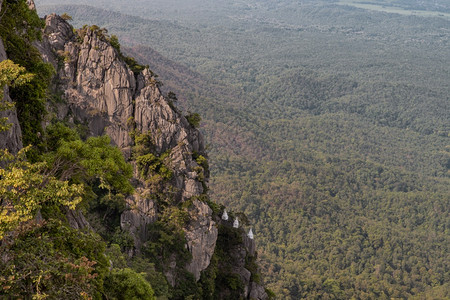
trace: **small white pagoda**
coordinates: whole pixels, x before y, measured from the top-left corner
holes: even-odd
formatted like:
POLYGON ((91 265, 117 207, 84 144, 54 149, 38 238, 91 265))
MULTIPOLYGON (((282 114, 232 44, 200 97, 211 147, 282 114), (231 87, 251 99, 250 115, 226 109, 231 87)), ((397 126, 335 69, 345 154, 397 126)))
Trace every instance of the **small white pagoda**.
POLYGON ((252 229, 251 227, 247 235, 250 239, 253 239, 254 237, 252 230, 252 229))
POLYGON ((236 219, 234 221, 233 226, 234 228, 238 228, 239 226, 239 222, 237 216, 236 219))
POLYGON ((223 220, 227 221, 229 217, 228 216, 226 209, 225 208, 222 216, 222 218, 221 216, 222 220, 223 220))

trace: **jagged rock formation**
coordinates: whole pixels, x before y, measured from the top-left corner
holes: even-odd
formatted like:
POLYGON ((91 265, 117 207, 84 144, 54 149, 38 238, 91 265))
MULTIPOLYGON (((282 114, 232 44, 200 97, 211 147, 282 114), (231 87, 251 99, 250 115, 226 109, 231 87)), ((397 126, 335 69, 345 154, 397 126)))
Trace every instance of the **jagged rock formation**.
MULTIPOLYGON (((0 149, 8 149, 9 152, 16 154, 22 147, 21 135, 21 131, 17 117, 17 114, 15 110, 9 110, 5 111, 0 111, 0 118, 8 117, 9 123, 13 125, 6 131, 0 133, 0 149)), ((8 90, 6 87, 3 92, 5 101, 11 101, 9 97, 8 90)))
POLYGON ((206 204, 198 200, 194 200, 193 207, 190 212, 192 220, 189 224, 186 231, 186 238, 188 242, 188 249, 192 254, 193 258, 196 257, 196 260, 193 259, 187 267, 188 271, 194 274, 197 281, 200 277, 200 272, 204 270, 208 267, 215 248, 218 232, 214 222, 211 218, 212 212, 211 208, 206 204))
MULTIPOLYGON (((158 83, 150 70, 134 71, 126 64, 120 51, 112 46, 103 30, 96 27, 86 27, 75 33, 72 27, 59 16, 52 14, 45 18, 46 25, 42 41, 35 43, 44 60, 52 64, 57 72, 52 89, 58 94, 63 91, 62 97, 65 103, 54 103, 51 109, 57 118, 86 124, 89 136, 109 135, 112 143, 121 149, 125 157, 135 165, 135 194, 127 198, 128 208, 121 216, 121 227, 129 231, 134 239, 136 250, 148 239, 147 226, 158 220, 160 211, 158 202, 149 196, 154 192, 154 188, 140 174, 133 156, 134 138, 137 134, 146 134, 151 137, 153 150, 157 155, 168 154, 164 161, 170 169, 172 175, 164 192, 169 192, 174 203, 189 203, 187 210, 188 220, 183 226, 186 242, 185 246, 193 257, 185 266, 176 266, 177 262, 174 255, 164 270, 168 282, 174 286, 177 280, 176 267, 185 269, 194 275, 195 280, 199 280, 203 271, 209 267, 213 256, 217 255, 218 225, 221 220, 201 198, 206 193, 205 189, 209 175, 207 168, 197 159, 206 157, 204 141, 202 136, 159 90, 158 83)), ((263 287, 253 281, 251 277, 253 273, 246 268, 246 260, 250 257, 255 257, 254 241, 248 238, 242 230, 242 240, 231 248, 227 254, 232 258, 233 265, 226 265, 240 280, 243 286, 240 297, 251 299, 266 299, 267 295, 263 287)), ((0 148, 7 148, 12 152, 16 152, 22 147, 20 126, 14 111, 5 112, 13 124, 11 130, 5 133, 0 133, 0 148)), ((66 210, 68 223, 75 229, 91 227, 81 212, 66 210)), ((0 60, 6 59, 6 55, 0 40, 0 60)), ((34 9, 34 4, 31 0, 27 3, 34 9)), ((9 99, 7 88, 3 96, 9 99)), ((217 272, 221 273, 222 261, 217 272)), ((227 291, 220 295, 226 297, 227 291)))
MULTIPOLYGON (((8 117, 8 123, 12 124, 10 129, 7 131, 0 132, 0 149, 8 149, 8 151, 12 153, 16 153, 23 147, 22 142, 22 136, 20 127, 19 122, 17 116, 16 110, 9 110, 5 111, 0 111, 0 118, 8 117)), ((6 60, 7 56, 4 47, 3 42, 0 38, 0 61, 6 60)), ((8 88, 4 86, 3 93, 3 100, 11 102, 9 95, 8 88)), ((0 1, 0 6, 1 8, 2 1, 0 1)))
MULTIPOLYGON (((88 125, 91 136, 106 134, 110 136, 114 144, 121 148, 126 157, 130 159, 133 140, 130 136, 130 120, 134 121, 133 125, 138 132, 148 133, 152 136, 156 153, 170 152, 168 163, 174 173, 172 181, 176 200, 181 202, 203 193, 203 186, 199 179, 198 163, 193 159, 192 153, 205 154, 203 137, 162 95, 154 78, 148 68, 136 75, 123 60, 118 52, 104 37, 101 30, 86 27, 81 41, 77 39, 71 26, 56 14, 47 16, 43 42, 37 45, 45 60, 53 64, 58 71, 59 89, 64 90, 68 105, 59 105, 57 112, 60 119, 69 116, 78 121, 88 125)), ((207 204, 195 199, 190 213, 190 222, 185 228, 187 246, 192 254, 192 262, 186 267, 198 281, 201 272, 207 267, 213 254, 217 237, 217 229, 212 218, 212 211, 207 204)), ((145 227, 157 219, 157 203, 145 196, 145 185, 139 182, 136 194, 128 199, 131 209, 122 214, 122 225, 133 234, 138 248, 146 238, 145 227)))

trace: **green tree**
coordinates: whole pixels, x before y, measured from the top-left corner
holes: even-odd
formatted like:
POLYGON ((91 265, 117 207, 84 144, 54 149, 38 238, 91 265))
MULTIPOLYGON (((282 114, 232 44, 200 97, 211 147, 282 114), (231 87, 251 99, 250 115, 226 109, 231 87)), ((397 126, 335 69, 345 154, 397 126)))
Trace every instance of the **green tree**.
POLYGON ((21 66, 34 75, 31 79, 20 85, 15 86, 10 89, 10 97, 15 102, 18 117, 21 127, 23 144, 27 145, 31 144, 35 146, 27 152, 28 158, 34 161, 38 160, 39 153, 45 150, 42 146, 42 125, 46 111, 45 105, 49 86, 52 77, 54 73, 54 69, 52 65, 48 63, 44 63, 38 50, 33 46, 33 42, 41 39, 42 35, 41 29, 46 24, 39 17, 35 11, 29 9, 26 0, 4 0, 2 6, 0 24, 0 36, 4 43, 6 53, 8 58, 21 66))
POLYGON ((91 232, 84 232, 72 228, 60 220, 54 218, 41 222, 31 221, 21 224, 20 228, 16 231, 15 238, 2 243, 0 247, 0 255, 5 258, 0 261, 0 292, 1 298, 12 299, 100 299, 103 288, 103 278, 108 271, 106 258, 104 254, 105 247, 99 236, 91 232))
POLYGON ((44 204, 57 204, 69 207, 71 209, 75 209, 76 205, 81 202, 84 191, 82 184, 70 184, 68 180, 59 180, 48 172, 45 163, 31 163, 27 161, 25 156, 30 146, 19 151, 18 155, 15 157, 5 150, 1 156, 1 160, 9 162, 6 168, 0 168, 0 239, 4 238, 6 233, 15 230, 19 224, 30 220, 35 217, 36 213, 44 204))
POLYGON ((67 21, 71 21, 72 19, 72 18, 69 14, 65 13, 63 13, 62 15, 61 13, 61 18, 67 21))
MULTIPOLYGON (((33 77, 33 75, 26 72, 25 68, 20 66, 16 64, 12 61, 8 59, 0 62, 0 88, 5 90, 6 86, 13 86, 11 87, 19 86, 25 83, 30 81, 33 77)), ((0 111, 8 110, 13 108, 14 104, 4 99, 4 93, 0 93, 0 111)), ((7 119, 7 117, 0 118, 0 132, 6 130, 10 128, 11 124, 7 124, 7 119)))
POLYGON ((200 124, 201 120, 200 114, 196 113, 189 112, 189 114, 185 116, 190 125, 195 128, 198 128, 200 124))
POLYGON ((142 299, 151 300, 156 299, 151 285, 147 282, 142 274, 136 272, 128 268, 123 269, 112 269, 105 279, 104 288, 108 299, 125 300, 138 300, 142 299))

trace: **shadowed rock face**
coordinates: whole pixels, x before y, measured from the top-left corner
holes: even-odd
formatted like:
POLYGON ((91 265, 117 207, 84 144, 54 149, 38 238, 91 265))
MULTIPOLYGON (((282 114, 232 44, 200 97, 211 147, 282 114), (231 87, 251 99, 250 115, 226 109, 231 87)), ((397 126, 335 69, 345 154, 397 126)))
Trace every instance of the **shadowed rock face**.
MULTIPOLYGON (((11 125, 10 129, 6 131, 0 132, 0 149, 7 149, 11 153, 15 154, 23 147, 21 138, 22 138, 20 125, 17 116, 16 110, 0 111, 0 118, 8 117, 8 121, 11 125)), ((2 40, 0 38, 0 61, 3 61, 7 59, 7 57, 2 40)), ((11 102, 9 95, 8 88, 4 86, 3 91, 3 101, 11 102)), ((1 8, 2 1, 0 1, 0 6, 1 8)), ((1 167, 1 161, 0 164, 1 167)))
MULTIPOLYGON (((73 33, 73 28, 59 16, 53 14, 46 17, 43 42, 36 45, 41 52, 44 60, 53 64, 57 70, 58 89, 64 92, 66 103, 57 108, 58 119, 68 117, 86 124, 92 137, 105 134, 111 137, 112 143, 118 146, 127 158, 131 160, 131 147, 135 144, 130 135, 130 120, 137 131, 149 134, 152 138, 156 154, 169 153, 169 158, 165 161, 171 169, 174 175, 170 182, 176 202, 183 202, 204 192, 202 184, 199 179, 199 166, 193 158, 193 152, 206 156, 203 138, 197 129, 193 128, 181 114, 173 108, 161 93, 155 80, 148 68, 136 75, 130 69, 116 49, 104 38, 100 29, 86 28, 81 38, 73 33)), ((203 202, 194 200, 190 210, 190 221, 185 227, 187 247, 192 254, 192 260, 186 268, 199 280, 201 270, 206 269, 214 252, 217 236, 217 229, 212 218, 212 210, 203 202)), ((127 199, 130 209, 121 216, 121 226, 127 228, 134 237, 138 249, 148 238, 145 231, 147 225, 158 219, 157 203, 148 197, 147 187, 144 182, 137 180, 136 194, 127 199)))
POLYGON ((227 258, 228 262, 219 261, 219 269, 227 270, 234 274, 238 275, 240 280, 243 284, 243 288, 238 297, 226 289, 220 291, 219 296, 220 299, 229 299, 233 297, 241 299, 267 300, 269 297, 264 288, 260 283, 253 281, 251 272, 248 265, 249 261, 255 261, 257 257, 256 246, 253 238, 248 237, 245 230, 241 227, 234 228, 232 220, 224 220, 222 219, 217 221, 222 227, 222 233, 230 230, 238 234, 241 240, 240 242, 236 242, 236 240, 225 237, 226 242, 224 244, 223 236, 219 236, 218 245, 224 247, 228 256, 227 258))
POLYGON ((215 248, 218 232, 215 222, 211 220, 212 210, 208 205, 198 200, 193 200, 193 207, 190 211, 191 221, 186 229, 187 246, 193 257, 195 257, 187 267, 188 271, 194 274, 196 280, 200 280, 200 272, 208 267, 215 248), (210 249, 207 251, 204 249, 210 249))

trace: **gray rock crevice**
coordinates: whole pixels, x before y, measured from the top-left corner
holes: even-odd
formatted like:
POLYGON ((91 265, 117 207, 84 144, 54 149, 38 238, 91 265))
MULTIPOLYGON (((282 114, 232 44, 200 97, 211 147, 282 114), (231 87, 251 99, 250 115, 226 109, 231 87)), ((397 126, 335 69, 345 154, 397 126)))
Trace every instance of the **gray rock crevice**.
MULTIPOLYGON (((11 124, 9 130, 0 132, 0 149, 7 149, 11 153, 15 154, 23 147, 22 143, 22 139, 21 128, 18 119, 16 109, 11 109, 13 110, 0 111, 0 118, 8 118, 8 123, 11 124)), ((3 61, 7 59, 7 55, 5 51, 4 45, 2 40, 0 38, 0 61, 3 61)), ((9 95, 9 90, 7 86, 3 87, 3 101, 8 102, 12 102, 12 101, 9 95)), ((1 0, 0 5, 1 7, 1 0)))

